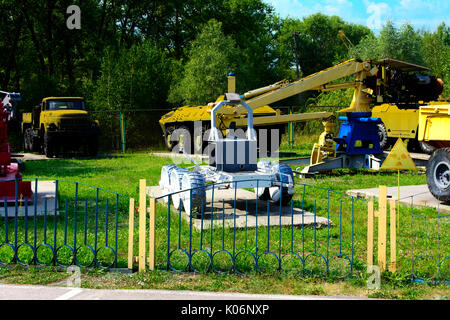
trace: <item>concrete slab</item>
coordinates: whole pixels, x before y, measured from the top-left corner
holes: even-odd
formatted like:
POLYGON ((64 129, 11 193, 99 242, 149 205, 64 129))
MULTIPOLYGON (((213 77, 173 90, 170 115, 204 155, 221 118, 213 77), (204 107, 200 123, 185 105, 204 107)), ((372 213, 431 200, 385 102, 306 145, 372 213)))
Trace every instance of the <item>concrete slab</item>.
MULTIPOLYGON (((55 158, 50 158, 53 159, 69 159, 73 158, 78 159, 93 159, 114 158, 119 158, 123 157, 119 155, 103 154, 98 154, 98 155, 94 157, 90 156, 84 156, 79 154, 73 153, 67 153, 63 155, 55 158)), ((29 161, 36 161, 49 160, 51 159, 42 154, 28 153, 20 153, 24 156, 18 159, 20 159, 24 162, 29 161)))
POLYGON ((34 161, 45 160, 49 160, 49 158, 42 154, 24 153, 23 154, 22 161, 34 161))
MULTIPOLYGON (((47 199, 47 215, 54 215, 55 199, 55 181, 38 181, 37 191, 37 195, 36 216, 43 216, 45 211, 45 199, 47 199)), ((25 217, 25 207, 23 203, 18 203, 18 217, 25 217)), ((15 215, 15 205, 13 204, 7 207, 8 218, 13 218, 15 215)), ((27 207, 27 213, 29 217, 33 217, 35 213, 34 210, 35 205, 30 203, 27 207)), ((2 203, 0 207, 0 216, 5 218, 5 209, 2 203)), ((35 183, 33 182, 31 183, 33 195, 35 194, 35 183)))
MULTIPOLYGON (((293 208, 292 213, 290 206, 285 206, 281 207, 272 203, 268 206, 266 201, 256 200, 256 193, 242 189, 236 189, 236 202, 235 199, 235 189, 214 189, 214 201, 212 204, 212 190, 207 190, 206 194, 207 202, 203 217, 203 226, 202 219, 192 216, 192 225, 197 229, 208 229, 212 226, 224 226, 230 228, 236 226, 236 228, 252 228, 269 225, 272 226, 292 226, 314 226, 318 228, 330 225, 334 225, 332 221, 297 208, 293 208)), ((147 195, 153 197, 159 197, 163 194, 158 186, 147 187, 147 195)), ((182 216, 187 222, 191 218, 182 210, 182 216)), ((157 200, 163 202, 163 199, 157 200)))
MULTIPOLYGON (((439 212, 450 212, 450 203, 446 203, 438 200, 433 197, 429 190, 427 185, 413 185, 409 186, 400 186, 400 202, 410 206, 412 202, 413 207, 425 207, 438 209, 439 205, 439 212), (411 196, 413 198, 411 201, 411 196)), ((362 189, 348 190, 347 193, 349 195, 361 198, 369 198, 374 197, 378 198, 379 188, 371 188, 369 189, 362 189)), ((388 199, 398 200, 398 187, 388 187, 387 190, 388 199)))

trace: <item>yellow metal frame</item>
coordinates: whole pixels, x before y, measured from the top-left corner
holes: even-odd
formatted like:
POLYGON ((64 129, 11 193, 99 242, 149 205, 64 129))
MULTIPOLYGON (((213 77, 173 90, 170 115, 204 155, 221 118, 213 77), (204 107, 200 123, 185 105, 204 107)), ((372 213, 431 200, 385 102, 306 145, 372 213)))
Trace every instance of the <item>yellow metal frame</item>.
POLYGON ((421 141, 450 141, 450 104, 434 104, 420 107, 419 118, 419 125, 418 140, 421 141))
POLYGON ((388 137, 413 139, 416 137, 418 125, 419 115, 419 109, 400 109, 397 105, 393 104, 381 104, 373 107, 372 112, 372 117, 376 117, 380 118, 385 125, 388 137))

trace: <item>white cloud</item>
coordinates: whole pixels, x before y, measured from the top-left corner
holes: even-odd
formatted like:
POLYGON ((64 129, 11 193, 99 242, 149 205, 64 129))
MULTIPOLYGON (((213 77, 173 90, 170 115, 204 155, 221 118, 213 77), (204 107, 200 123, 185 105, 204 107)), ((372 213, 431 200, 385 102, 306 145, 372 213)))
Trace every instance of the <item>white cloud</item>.
POLYGON ((377 33, 386 22, 387 19, 391 20, 395 25, 399 26, 407 22, 416 28, 436 29, 434 28, 443 21, 450 25, 450 0, 347 0, 263 0, 274 7, 281 17, 290 17, 299 19, 320 12, 327 15, 336 15, 340 17, 345 21, 365 25, 377 33))

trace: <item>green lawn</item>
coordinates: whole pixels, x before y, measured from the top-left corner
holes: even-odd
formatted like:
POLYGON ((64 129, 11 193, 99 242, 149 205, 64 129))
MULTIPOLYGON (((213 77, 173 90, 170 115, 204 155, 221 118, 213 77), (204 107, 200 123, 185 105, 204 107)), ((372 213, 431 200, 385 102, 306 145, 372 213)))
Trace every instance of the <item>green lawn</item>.
MULTIPOLYGON (((354 248, 354 279, 341 280, 341 276, 345 276, 349 265, 343 257, 336 257, 337 264, 330 265, 330 275, 328 279, 304 276, 298 273, 298 260, 283 259, 283 268, 290 272, 279 273, 274 269, 275 261, 269 253, 259 260, 262 273, 252 272, 251 256, 242 255, 236 262, 240 269, 251 274, 246 276, 231 274, 166 272, 167 228, 167 208, 159 203, 157 207, 157 257, 157 270, 140 274, 105 273, 101 270, 83 270, 82 287, 152 288, 229 291, 260 293, 309 294, 331 295, 335 294, 366 295, 376 297, 415 299, 420 298, 449 298, 448 285, 409 284, 408 276, 411 266, 411 257, 415 257, 426 246, 427 252, 448 254, 448 222, 436 224, 437 218, 432 210, 428 211, 427 235, 431 240, 424 244, 423 225, 416 216, 420 217, 420 211, 414 212, 411 219, 411 209, 403 207, 400 212, 399 261, 399 274, 383 273, 382 290, 369 291, 366 287, 365 261, 366 257, 366 201, 353 200, 353 216, 351 211, 352 201, 341 194, 350 189, 376 187, 381 184, 392 186, 397 185, 397 173, 359 171, 355 170, 338 170, 330 175, 320 175, 314 179, 299 180, 293 204, 299 208, 302 204, 306 210, 313 211, 315 204, 317 215, 328 217, 335 223, 331 228, 258 228, 258 244, 255 240, 256 229, 240 230, 214 228, 212 243, 209 231, 192 231, 192 248, 221 248, 224 233, 226 250, 232 250, 233 238, 236 250, 245 248, 253 252, 258 245, 259 253, 267 249, 267 242, 270 251, 278 252, 281 247, 281 252, 315 253, 308 260, 306 270, 322 273, 326 267, 318 254, 330 257, 340 252, 350 257, 352 243, 354 248), (435 226, 442 228, 437 233, 435 226), (327 188, 337 192, 329 193, 327 188), (302 184, 308 185, 304 190, 302 184), (341 199, 343 210, 340 210, 341 199)), ((108 158, 90 159, 57 159, 45 161, 27 161, 23 179, 57 179, 61 181, 61 200, 73 194, 73 185, 65 181, 72 181, 106 189, 137 199, 139 179, 147 179, 147 185, 156 185, 159 180, 161 166, 172 162, 170 158, 149 157, 148 152, 129 152, 125 154, 115 154, 108 158)), ((0 281, 12 283, 54 283, 62 280, 69 275, 63 272, 54 272, 52 267, 25 268, 18 266, 0 269, 0 281)), ((126 267, 127 245, 127 202, 118 204, 122 213, 119 218, 119 252, 118 261, 119 267, 126 267)), ((400 181, 402 185, 426 184, 425 175, 417 172, 403 172, 400 181)), ((171 215, 171 249, 178 248, 178 215, 171 215)), ((189 224, 181 220, 181 248, 188 248, 189 224)), ((218 254, 214 260, 217 268, 226 270, 230 263, 225 254, 218 254)), ((88 198, 88 204, 95 196, 95 189, 80 186, 80 199, 88 198)), ((307 156, 314 139, 303 136, 306 147, 297 149, 299 154, 307 156)), ((192 262, 201 272, 205 266, 205 255, 197 254, 192 262)), ((177 257, 175 252, 171 262, 182 269, 186 261, 183 255, 177 257)), ((78 225, 82 225, 83 216, 81 213, 77 220, 78 225)), ((74 220, 69 209, 69 225, 73 224, 74 220)), ((58 233, 58 244, 63 243, 62 234, 58 233)), ((42 231, 42 222, 38 221, 38 231, 42 231)), ((68 238, 73 237, 73 231, 68 231, 68 238)), ((302 136, 296 139, 300 145, 302 136)), ((82 232, 76 236, 82 240, 82 232)), ((112 200, 111 211, 115 208, 112 200)))

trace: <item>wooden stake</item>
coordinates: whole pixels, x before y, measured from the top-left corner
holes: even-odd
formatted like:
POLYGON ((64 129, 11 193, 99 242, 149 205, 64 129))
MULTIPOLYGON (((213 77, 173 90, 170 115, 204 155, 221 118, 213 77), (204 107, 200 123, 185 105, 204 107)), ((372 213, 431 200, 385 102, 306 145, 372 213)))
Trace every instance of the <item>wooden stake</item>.
POLYGON ((398 170, 398 190, 397 207, 397 225, 399 228, 399 211, 400 195, 400 170, 398 170))
POLYGON ((368 267, 373 265, 373 236, 374 216, 373 202, 371 199, 368 204, 368 222, 367 227, 368 225, 367 234, 367 265, 368 267))
POLYGON ((396 271, 396 215, 395 200, 391 200, 390 203, 390 264, 389 271, 394 272, 396 271))
POLYGON ((378 265, 381 271, 385 270, 386 266, 386 227, 387 205, 387 186, 379 186, 379 206, 378 215, 379 213, 378 220, 378 265))
POLYGON ((145 255, 146 229, 146 195, 145 191, 146 185, 146 179, 140 179, 139 188, 139 253, 138 258, 139 268, 139 272, 145 271, 146 263, 145 255))
POLYGON ((134 198, 130 198, 129 205, 129 221, 128 242, 128 269, 132 270, 134 261, 133 255, 134 235, 134 224, 135 204, 135 200, 134 198))

